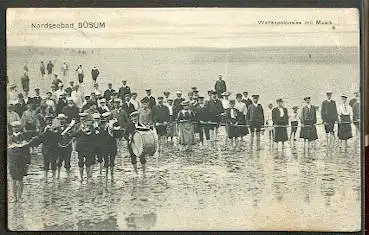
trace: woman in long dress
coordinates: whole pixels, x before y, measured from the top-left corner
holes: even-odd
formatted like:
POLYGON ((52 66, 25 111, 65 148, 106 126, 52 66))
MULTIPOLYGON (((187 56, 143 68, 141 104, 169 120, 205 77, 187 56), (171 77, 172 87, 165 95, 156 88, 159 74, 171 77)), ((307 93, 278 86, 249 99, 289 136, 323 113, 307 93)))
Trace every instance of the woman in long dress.
POLYGON ((243 137, 249 134, 249 131, 247 126, 246 125, 247 106, 246 105, 243 101, 242 103, 242 94, 238 93, 236 96, 235 108, 241 113, 241 115, 239 119, 239 124, 241 125, 239 128, 240 139, 241 143, 240 142, 241 146, 244 142, 243 137))
POLYGON ((239 146, 239 142, 238 138, 240 135, 240 129, 238 125, 242 115, 235 107, 235 102, 234 100, 230 100, 229 105, 230 103, 230 107, 226 110, 226 120, 228 132, 227 133, 228 137, 231 141, 231 145, 234 149, 235 151, 239 146))
POLYGON ((194 126, 193 121, 195 120, 195 116, 193 112, 193 111, 190 110, 190 105, 189 101, 183 101, 181 104, 183 108, 178 114, 177 118, 179 133, 179 144, 185 147, 186 152, 187 151, 191 150, 192 145, 194 142, 194 126))
POLYGON ((272 113, 272 117, 274 128, 274 140, 277 144, 277 149, 278 147, 278 143, 282 141, 282 148, 284 148, 284 142, 288 140, 288 138, 287 127, 289 123, 289 119, 288 112, 287 108, 283 107, 283 100, 281 99, 277 99, 277 102, 278 106, 273 109, 272 113))
POLYGON ((310 143, 313 141, 317 140, 318 138, 316 127, 317 120, 316 115, 316 108, 310 104, 311 98, 309 97, 305 97, 304 99, 306 103, 306 105, 302 108, 301 117, 301 123, 302 125, 300 133, 300 138, 304 138, 304 149, 306 146, 306 142, 308 142, 310 148, 310 143))
POLYGON ((345 142, 345 148, 347 148, 347 140, 353 137, 352 134, 352 129, 351 125, 352 119, 353 114, 351 106, 347 103, 347 96, 345 95, 341 95, 342 101, 342 103, 338 108, 339 121, 338 126, 338 137, 340 141, 340 147, 342 147, 342 140, 346 141, 345 142))

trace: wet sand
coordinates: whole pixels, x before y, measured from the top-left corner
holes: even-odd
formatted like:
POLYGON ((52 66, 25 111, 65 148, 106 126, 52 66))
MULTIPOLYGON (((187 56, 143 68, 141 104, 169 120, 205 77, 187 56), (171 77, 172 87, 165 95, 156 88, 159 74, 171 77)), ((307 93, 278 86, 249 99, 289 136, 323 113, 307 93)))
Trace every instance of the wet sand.
MULTIPOLYGON (((76 156, 72 156, 72 171, 69 179, 62 168, 61 179, 53 182, 51 178, 47 184, 43 180, 41 149, 35 149, 28 175, 25 179, 25 185, 22 203, 8 203, 8 222, 10 230, 238 230, 320 230, 351 231, 360 229, 361 197, 360 170, 360 152, 357 140, 351 139, 347 150, 334 146, 330 148, 325 147, 323 138, 317 141, 317 149, 303 151, 301 141, 294 149, 287 143, 284 150, 271 148, 263 138, 261 151, 248 151, 249 135, 246 139, 246 149, 241 152, 234 152, 230 150, 224 150, 225 146, 220 146, 218 150, 210 151, 197 145, 191 153, 179 153, 176 147, 169 147, 163 154, 154 156, 148 159, 148 177, 143 179, 141 172, 137 178, 134 174, 124 143, 116 160, 115 182, 100 176, 96 164, 93 175, 93 182, 80 184, 76 156)), ((220 143, 225 143, 222 136, 220 143)), ((8 196, 12 195, 9 187, 8 196)))

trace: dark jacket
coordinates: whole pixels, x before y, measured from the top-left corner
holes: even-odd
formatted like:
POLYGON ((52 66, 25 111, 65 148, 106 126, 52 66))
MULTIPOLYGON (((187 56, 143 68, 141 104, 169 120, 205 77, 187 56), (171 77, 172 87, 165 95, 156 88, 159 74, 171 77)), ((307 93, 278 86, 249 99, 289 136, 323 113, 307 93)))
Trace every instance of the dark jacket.
POLYGON ((14 110, 19 116, 20 117, 22 116, 23 112, 27 109, 26 106, 24 99, 23 101, 19 103, 19 102, 14 105, 14 110))
POLYGON ((47 65, 47 69, 48 73, 51 73, 53 69, 54 65, 52 63, 48 63, 47 65))
POLYGON ((67 101, 63 99, 59 99, 56 105, 56 115, 60 114, 65 106, 67 106, 67 101))
POLYGON ((239 123, 242 118, 242 114, 241 113, 238 109, 234 108, 230 108, 225 111, 226 116, 226 120, 228 124, 234 124, 239 123), (231 109, 235 110, 234 111, 234 116, 236 117, 232 118, 231 115, 231 109))
POLYGON ((184 110, 182 110, 178 113, 177 117, 177 121, 195 121, 195 116, 193 112, 194 111, 188 110, 186 111, 188 112, 184 112, 184 110))
POLYGON ((129 102, 128 106, 126 102, 125 101, 122 105, 122 110, 123 108, 128 115, 129 115, 133 112, 135 111, 134 105, 133 104, 129 102))
POLYGON ((152 108, 156 105, 156 101, 154 97, 151 96, 147 98, 149 98, 149 107, 152 111, 152 108))
POLYGON ((309 109, 307 105, 306 105, 302 108, 301 115, 301 120, 302 124, 309 125, 316 124, 317 120, 316 115, 316 109, 315 107, 311 105, 311 106, 309 109))
POLYGON ((169 108, 167 106, 163 105, 157 105, 153 107, 152 116, 153 114, 153 121, 158 123, 169 122, 170 118, 169 112, 169 108))
POLYGON ((131 90, 129 86, 123 87, 124 86, 120 87, 119 92, 119 97, 123 100, 125 99, 125 95, 127 94, 131 94, 131 90))
POLYGON ((322 103, 321 111, 321 115, 323 122, 333 122, 338 121, 338 114, 336 105, 335 101, 331 100, 330 103, 328 100, 324 100, 322 103))
POLYGON ((67 123, 70 123, 72 119, 76 119, 74 120, 79 121, 79 108, 76 106, 69 107, 68 105, 66 106, 62 109, 62 113, 67 116, 67 120, 66 118, 67 123))
POLYGON ((278 107, 274 107, 272 111, 272 116, 273 124, 276 125, 288 125, 289 123, 289 119, 288 112, 287 108, 283 107, 284 114, 281 118, 280 113, 280 111, 278 107))
POLYGON ((181 109, 182 111, 182 106, 181 104, 184 100, 184 98, 175 98, 173 101, 173 116, 176 117, 177 117, 178 114, 181 109))
POLYGON ((245 103, 247 108, 248 108, 252 103, 251 99, 247 98, 248 99, 242 99, 241 103, 242 102, 245 103))
POLYGON ((92 69, 91 72, 92 79, 96 80, 99 74, 100 73, 98 69, 92 69))
POLYGON ((260 125, 260 126, 264 125, 264 115, 263 108, 261 104, 257 104, 256 108, 254 104, 253 104, 249 106, 246 118, 248 124, 253 125, 260 125))
POLYGON ((108 88, 107 91, 106 89, 103 96, 108 102, 111 98, 112 93, 116 92, 115 91, 114 89, 109 90, 108 88))
POLYGON ((218 95, 222 94, 222 93, 227 91, 226 84, 224 80, 217 80, 215 84, 215 91, 216 91, 218 95))

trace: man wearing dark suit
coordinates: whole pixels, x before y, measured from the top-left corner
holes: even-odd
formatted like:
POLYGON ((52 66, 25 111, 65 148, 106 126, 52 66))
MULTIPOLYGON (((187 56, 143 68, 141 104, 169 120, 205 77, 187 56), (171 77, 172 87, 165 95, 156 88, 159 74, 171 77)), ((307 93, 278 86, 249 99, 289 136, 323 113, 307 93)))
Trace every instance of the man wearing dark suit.
POLYGON ((105 90, 103 97, 107 100, 108 103, 110 100, 112 95, 115 91, 116 90, 112 89, 112 83, 108 83, 108 88, 109 89, 105 90))
POLYGON ((182 93, 181 91, 177 91, 176 93, 176 97, 173 102, 173 117, 177 117, 177 116, 179 112, 182 108, 182 105, 181 104, 184 100, 184 98, 182 98, 182 93))
POLYGON ((35 96, 33 97, 32 98, 36 107, 40 107, 42 100, 41 96, 40 95, 40 89, 38 88, 33 89, 35 90, 35 96))
POLYGON ((130 102, 131 96, 130 94, 126 94, 125 97, 125 99, 122 105, 122 109, 126 112, 128 116, 133 112, 135 111, 135 109, 134 105, 130 102))
POLYGON ((326 135, 327 145, 329 144, 330 136, 334 138, 334 126, 337 121, 338 123, 338 115, 337 108, 336 104, 334 100, 332 100, 332 92, 330 91, 326 91, 327 99, 322 102, 321 113, 322 120, 324 124, 326 135))
POLYGON ((156 101, 155 99, 151 94, 151 89, 146 89, 145 92, 146 90, 146 95, 148 96, 146 96, 149 100, 149 101, 148 105, 149 109, 153 110, 151 109, 156 105, 156 101))
POLYGON ((264 123, 264 114, 262 105, 258 103, 259 99, 259 95, 252 95, 253 101, 253 102, 249 107, 247 113, 246 119, 250 129, 251 134, 250 151, 253 147, 253 143, 255 134, 256 132, 256 138, 257 150, 260 150, 260 136, 261 128, 263 127, 264 123))
POLYGON ((119 99, 120 97, 123 101, 124 99, 126 94, 131 94, 131 90, 129 86, 127 86, 127 81, 125 80, 123 80, 122 83, 123 84, 122 87, 120 87, 118 94, 119 92, 119 99))
POLYGON ((222 97, 222 93, 227 91, 226 84, 224 80, 222 80, 222 75, 218 75, 218 79, 215 84, 215 91, 217 94, 219 99, 220 98, 222 97))

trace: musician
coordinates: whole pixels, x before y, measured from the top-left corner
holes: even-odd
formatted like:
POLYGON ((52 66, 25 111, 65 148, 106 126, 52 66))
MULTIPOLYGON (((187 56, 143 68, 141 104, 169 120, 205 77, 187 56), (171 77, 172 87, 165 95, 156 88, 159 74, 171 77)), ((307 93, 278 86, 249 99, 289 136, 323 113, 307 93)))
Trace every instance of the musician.
POLYGON ((114 102, 114 100, 119 99, 121 102, 122 104, 122 102, 118 96, 118 93, 116 92, 112 92, 110 99, 111 100, 107 100, 107 102, 109 109, 112 109, 114 102))
POLYGON ((227 126, 228 128, 227 135, 230 140, 231 140, 231 144, 234 148, 235 149, 239 147, 239 142, 238 138, 240 135, 239 128, 238 126, 239 122, 242 118, 242 114, 235 107, 235 100, 229 100, 229 108, 225 110, 225 114, 227 126))
POLYGON ((96 137, 95 132, 93 126, 93 121, 85 120, 88 116, 86 112, 79 115, 83 121, 80 130, 76 133, 77 141, 76 150, 78 153, 78 163, 80 174, 81 183, 83 182, 83 178, 84 166, 86 166, 86 174, 88 180, 92 178, 92 167, 95 163, 96 147, 95 149, 96 143, 96 137))
POLYGON ((130 94, 126 94, 125 96, 125 100, 122 105, 122 107, 126 112, 129 116, 133 111, 134 113, 135 109, 134 105, 130 102, 131 100, 131 96, 130 94))
POLYGON ((343 94, 341 96, 342 103, 339 105, 338 110, 339 119, 338 128, 338 137, 340 140, 340 148, 342 144, 343 139, 345 142, 345 148, 347 148, 347 140, 353 137, 351 125, 352 119, 353 114, 351 106, 348 104, 347 99, 347 95, 343 94))
POLYGON ((324 124, 326 135, 327 146, 329 145, 330 141, 331 141, 335 139, 334 130, 335 123, 338 122, 338 115, 337 110, 336 103, 332 98, 332 91, 326 91, 327 99, 322 102, 321 113, 322 120, 324 124))
POLYGON ((21 122, 17 121, 11 123, 12 128, 12 132, 8 139, 8 148, 7 159, 9 170, 10 175, 12 180, 12 189, 14 197, 14 201, 17 202, 22 199, 21 198, 23 190, 23 179, 27 172, 27 163, 30 157, 30 152, 29 147, 25 144, 29 140, 28 136, 23 133, 21 122))
POLYGON ((72 131, 76 131, 75 129, 69 130, 71 131, 65 130, 69 127, 67 125, 68 123, 67 118, 68 117, 63 114, 59 114, 57 117, 59 123, 57 131, 59 135, 59 139, 57 149, 57 157, 58 155, 57 166, 58 170, 57 172, 57 176, 58 180, 60 177, 60 173, 63 162, 64 162, 64 168, 65 168, 68 175, 70 174, 70 170, 71 166, 70 162, 71 160, 71 155, 73 147, 73 135, 72 131))
POLYGON ((306 146, 306 142, 309 142, 308 146, 310 149, 310 143, 318 138, 316 127, 317 120, 316 117, 316 109, 310 104, 311 98, 309 97, 305 97, 304 100, 307 104, 302 108, 301 115, 301 123, 302 125, 300 133, 300 138, 304 138, 304 149, 306 146))
POLYGON ((112 117, 113 119, 117 119, 118 121, 120 110, 121 112, 121 100, 118 98, 117 98, 113 100, 111 109, 110 113, 111 111, 112 117))
POLYGON ((283 101, 281 98, 276 100, 278 106, 274 108, 272 112, 272 119, 274 127, 274 140, 277 144, 277 149, 278 147, 278 143, 282 141, 282 148, 284 148, 284 142, 288 140, 288 138, 287 127, 289 123, 289 119, 288 112, 287 108, 283 107, 283 101))
POLYGON ((261 150, 260 143, 260 135, 261 129, 263 126, 265 122, 264 113, 262 105, 258 103, 259 101, 259 95, 252 95, 253 100, 252 101, 252 105, 249 106, 246 118, 248 126, 249 124, 251 134, 250 149, 250 151, 253 147, 254 137, 256 132, 256 138, 257 150, 261 150))
POLYGON ((142 107, 138 110, 139 116, 139 122, 140 124, 148 127, 152 127, 153 123, 152 116, 152 112, 150 108, 150 100, 148 97, 144 97, 141 101, 142 107))
POLYGON ((152 114, 153 120, 157 133, 159 140, 159 152, 163 152, 163 147, 167 133, 167 126, 170 120, 169 108, 165 105, 164 104, 164 97, 159 96, 161 97, 156 98, 158 99, 158 104, 153 107, 152 114))
POLYGON ((148 107, 151 111, 152 109, 156 104, 156 101, 154 97, 153 97, 151 92, 151 88, 145 90, 146 92, 146 99, 147 97, 149 101, 149 105, 148 107))
MULTIPOLYGON (((134 153, 133 153, 131 144, 133 141, 133 136, 138 128, 139 128, 143 126, 139 123, 139 113, 140 112, 136 111, 132 113, 131 113, 130 117, 126 126, 126 131, 128 135, 128 140, 127 142, 128 146, 128 150, 130 154, 131 160, 132 165, 136 174, 138 174, 137 163, 137 158, 134 153)), ((146 176, 146 157, 147 156, 143 155, 139 157, 139 159, 142 167, 143 175, 145 178, 146 176)))
POLYGON ((191 147, 194 142, 194 127, 193 123, 195 120, 195 116, 192 110, 190 110, 190 102, 188 101, 183 101, 181 104, 183 108, 182 109, 178 114, 177 118, 179 134, 179 143, 183 146, 184 146, 186 151, 190 151, 191 147))
POLYGON ((12 128, 11 123, 15 122, 16 121, 20 121, 20 117, 19 116, 14 110, 14 105, 13 103, 9 103, 8 105, 7 112, 7 126, 9 135, 11 132, 12 134, 12 128))
MULTIPOLYGON (((113 131, 118 131, 120 130, 120 126, 119 126, 117 121, 115 120, 110 121, 111 117, 111 113, 110 112, 106 112, 101 115, 100 125, 100 129, 101 131, 99 140, 101 141, 100 156, 99 162, 101 167, 101 157, 101 155, 104 162, 104 166, 107 180, 109 168, 110 168, 111 177, 111 181, 114 181, 114 174, 115 158, 117 154, 118 150, 116 135, 115 137, 113 131), (111 125, 110 127, 108 126, 111 125)), ((100 174, 101 172, 101 168, 100 169, 100 174)))

